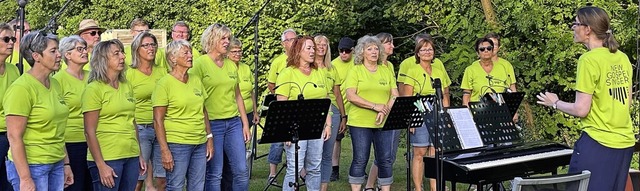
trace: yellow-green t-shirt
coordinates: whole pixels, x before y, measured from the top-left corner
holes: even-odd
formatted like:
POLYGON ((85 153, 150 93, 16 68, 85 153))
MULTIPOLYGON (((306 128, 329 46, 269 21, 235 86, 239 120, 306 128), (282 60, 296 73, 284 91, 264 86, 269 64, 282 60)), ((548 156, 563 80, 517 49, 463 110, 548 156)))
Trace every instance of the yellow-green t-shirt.
POLYGON ((83 81, 75 77, 70 74, 65 70, 61 70, 52 77, 57 80, 61 87, 63 98, 65 102, 69 109, 69 113, 65 129, 65 142, 69 143, 86 142, 86 139, 84 133, 84 120, 82 110, 82 96, 84 89, 87 84, 87 80, 89 75, 89 72, 85 70, 83 71, 84 75, 83 81))
POLYGON ((491 89, 495 90, 498 93, 505 92, 505 90, 509 88, 510 84, 509 83, 510 76, 515 76, 515 74, 511 73, 514 70, 509 71, 502 68, 502 64, 494 64, 493 68, 490 73, 485 72, 481 65, 479 61, 476 61, 466 68, 464 73, 462 82, 460 87, 464 90, 472 90, 470 101, 473 102, 478 102, 483 95, 492 91, 491 89))
MULTIPOLYGON (((14 46, 13 54, 12 52, 11 58, 9 62, 10 63, 16 66, 18 66, 17 65, 19 61, 19 48, 15 47, 14 46)), ((23 73, 25 73, 31 69, 31 67, 24 57, 23 58, 23 73)), ((62 64, 61 67, 65 64, 60 63, 62 64)))
POLYGON ((407 80, 403 83, 413 87, 413 94, 428 95, 435 95, 435 90, 432 85, 432 79, 441 79, 442 90, 450 86, 451 81, 445 71, 444 71, 439 68, 432 67, 431 76, 419 65, 415 65, 413 69, 408 70, 407 76, 411 77, 419 81, 418 82, 411 80, 407 80))
POLYGON ((205 101, 205 106, 208 112, 209 118, 210 120, 223 119, 239 116, 239 111, 236 99, 235 89, 239 82, 238 77, 237 66, 230 59, 225 59, 222 67, 217 66, 211 58, 207 55, 203 55, 193 61, 193 68, 188 72, 200 77, 204 85, 206 93, 208 97, 205 101))
MULTIPOLYGON (((139 156, 139 146, 134 125, 135 101, 133 90, 131 86, 128 82, 120 82, 117 90, 108 84, 98 81, 92 81, 86 87, 82 97, 82 113, 99 110, 99 117, 96 132, 96 136, 102 152, 103 159, 107 161, 135 157, 139 156)), ((94 161, 93 157, 89 151, 87 154, 87 160, 94 161)))
POLYGON ((351 59, 347 62, 343 61, 340 57, 338 57, 331 61, 332 66, 336 69, 336 70, 338 74, 338 78, 340 79, 341 88, 341 92, 343 100, 345 111, 349 109, 346 108, 350 107, 350 104, 346 98, 346 95, 345 86, 343 85, 348 73, 350 70, 354 65, 353 59, 351 59))
POLYGON ((281 54, 275 58, 273 60, 270 66, 270 68, 268 74, 268 78, 267 78, 269 83, 276 83, 279 73, 287 67, 287 55, 284 53, 281 54))
POLYGON ((146 75, 139 70, 134 68, 126 69, 126 78, 131 85, 133 89, 134 97, 136 101, 135 114, 135 119, 137 124, 153 124, 153 111, 151 98, 157 82, 161 78, 165 76, 167 72, 164 68, 156 67, 154 66, 150 75, 146 75))
MULTIPOLYGON (((370 102, 377 104, 387 104, 391 96, 391 90, 397 88, 396 81, 387 67, 383 67, 379 66, 375 72, 371 72, 362 64, 354 66, 348 73, 343 85, 347 89, 353 88, 358 96, 370 102)), ((346 111, 349 117, 346 125, 367 128, 381 128, 384 124, 376 125, 375 122, 377 112, 368 108, 363 108, 353 104, 346 111)))
MULTIPOLYGON (((48 89, 30 73, 26 73, 20 77, 9 87, 3 100, 4 111, 6 115, 10 115, 23 116, 27 118, 26 128, 23 135, 23 140, 28 164, 50 164, 58 162, 63 159, 65 155, 64 150, 64 134, 68 113, 68 109, 64 102, 60 85, 56 80, 49 78, 50 86, 48 89)), ((8 154, 9 159, 13 160, 11 151, 8 154)))
MULTIPOLYGON (((502 58, 498 58, 496 65, 500 67, 500 69, 506 70, 505 71, 509 74, 515 74, 514 69, 511 63, 508 61, 502 58)), ((507 84, 515 84, 516 82, 516 80, 515 75, 509 75, 508 77, 507 84)))
POLYGON ((382 66, 387 67, 392 73, 392 77, 393 75, 395 79, 396 74, 395 73, 395 69, 393 63, 389 62, 391 61, 386 61, 388 62, 382 64, 382 66))
POLYGON ((588 115, 580 120, 584 131, 595 140, 606 147, 620 149, 634 146, 635 141, 630 113, 629 92, 631 88, 633 73, 632 66, 627 55, 618 50, 616 53, 610 53, 607 48, 602 47, 593 49, 580 57, 578 61, 576 76, 576 90, 580 92, 592 95, 591 107, 588 115))
POLYGON ((0 132, 6 132, 7 130, 5 113, 4 112, 3 102, 2 102, 6 92, 10 85, 20 77, 20 75, 18 69, 15 65, 7 63, 5 65, 5 71, 4 73, 0 75, 0 132))
MULTIPOLYGON (((415 56, 411 56, 402 61, 399 67, 398 75, 397 78, 397 82, 399 83, 403 83, 407 80, 406 77, 401 75, 402 74, 407 75, 409 70, 414 68, 412 67, 419 64, 420 63, 416 63, 416 59, 415 56)), ((432 68, 438 68, 444 71, 446 71, 446 70, 443 63, 440 59, 436 58, 435 57, 432 61, 432 68)), ((447 73, 447 77, 448 79, 448 75, 447 73)))
POLYGON ((239 88, 243 99, 246 112, 247 113, 253 112, 253 102, 251 96, 252 91, 253 93, 254 83, 254 78, 250 68, 248 65, 241 63, 238 66, 238 70, 239 88))
POLYGON ((158 81, 152 96, 153 103, 153 107, 162 106, 167 107, 166 113, 164 117, 164 125, 166 134, 167 142, 172 143, 194 145, 206 143, 206 127, 204 121, 204 117, 203 106, 206 95, 202 82, 198 76, 190 75, 187 83, 183 83, 170 74, 167 74, 158 81))
POLYGON ((289 100, 297 100, 299 95, 302 91, 300 88, 304 89, 303 96, 306 99, 314 99, 327 98, 328 94, 326 82, 326 77, 323 72, 316 69, 312 69, 310 75, 305 75, 298 68, 287 67, 279 73, 276 83, 277 86, 281 86, 274 92, 279 95, 287 96, 289 100), (311 84, 305 85, 308 81, 316 84, 316 87, 312 86, 311 84), (297 85, 299 85, 299 89, 297 85), (287 83, 292 82, 294 83, 287 83))
POLYGON ((337 107, 337 103, 335 93, 334 95, 333 90, 334 86, 338 86, 341 85, 342 81, 335 67, 333 67, 330 69, 326 67, 322 68, 319 68, 318 71, 323 72, 325 77, 327 90, 330 99, 332 104, 333 105, 337 107))

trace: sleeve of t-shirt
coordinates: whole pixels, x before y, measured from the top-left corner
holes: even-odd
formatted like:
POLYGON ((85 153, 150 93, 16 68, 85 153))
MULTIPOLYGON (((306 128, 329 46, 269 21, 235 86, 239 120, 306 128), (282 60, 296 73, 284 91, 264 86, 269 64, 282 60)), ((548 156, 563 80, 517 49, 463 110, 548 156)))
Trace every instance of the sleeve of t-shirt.
POLYGON ((169 102, 168 98, 169 98, 167 86, 166 82, 168 81, 164 79, 160 79, 162 80, 159 80, 152 94, 151 101, 152 99, 152 105, 153 107, 162 106, 168 106, 169 102))
POLYGON ((358 76, 356 68, 355 67, 350 70, 349 70, 343 83, 344 89, 352 88, 356 88, 358 84, 358 76))
MULTIPOLYGON (((417 84, 415 80, 410 79, 412 78, 416 79, 418 79, 417 74, 418 73, 417 70, 408 70, 406 74, 408 77, 405 77, 409 79, 402 82, 401 82, 414 88, 417 87, 421 86, 417 84)), ((420 78, 422 78, 421 76, 420 78)))
POLYGON ((600 71, 598 69, 595 63, 591 62, 591 61, 586 59, 580 58, 577 65, 576 80, 576 90, 587 94, 591 94, 591 95, 595 92, 596 86, 600 71))
POLYGON ((268 73, 268 78, 267 78, 269 83, 276 83, 278 78, 278 72, 281 72, 278 70, 282 70, 279 67, 278 59, 274 59, 274 61, 272 61, 270 69, 268 73))
POLYGON ((405 83, 405 76, 401 76, 403 75, 407 75, 407 72, 409 64, 407 61, 403 61, 399 66, 399 69, 397 78, 397 82, 403 83, 404 81, 405 83))
POLYGON ((3 104, 5 115, 14 115, 27 117, 30 115, 32 107, 35 102, 34 98, 29 92, 25 86, 19 85, 14 85, 9 88, 5 95, 3 100, 3 104))
POLYGON ((276 86, 280 86, 275 90, 275 94, 284 96, 289 97, 290 97, 290 92, 292 83, 287 83, 292 81, 291 76, 289 70, 283 70, 278 76, 277 74, 276 86))
POLYGON ((516 82, 515 72, 513 66, 509 61, 505 60, 503 66, 505 67, 506 71, 509 76, 511 84, 515 84, 517 81, 516 82))
POLYGON ((442 76, 441 80, 442 84, 442 87, 445 88, 450 86, 452 82, 446 70, 441 70, 442 76))
POLYGON ((83 113, 91 111, 99 110, 102 108, 102 104, 103 98, 101 95, 102 94, 100 90, 94 85, 89 84, 85 89, 82 96, 82 111, 83 113))
POLYGON ((461 84, 461 89, 467 90, 471 90, 472 88, 471 82, 473 77, 472 70, 468 66, 465 70, 461 84))
POLYGON ((331 67, 333 68, 330 70, 332 77, 333 75, 334 81, 334 86, 338 85, 342 85, 342 81, 338 72, 336 68, 335 67, 331 67))

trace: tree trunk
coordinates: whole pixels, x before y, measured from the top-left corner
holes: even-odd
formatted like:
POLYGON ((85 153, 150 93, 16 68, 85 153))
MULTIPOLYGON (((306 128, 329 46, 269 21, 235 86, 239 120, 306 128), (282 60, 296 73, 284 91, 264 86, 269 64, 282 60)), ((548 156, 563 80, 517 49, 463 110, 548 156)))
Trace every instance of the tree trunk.
POLYGON ((496 19, 496 15, 492 6, 491 0, 481 0, 481 2, 485 17, 486 21, 490 24, 492 28, 496 28, 498 24, 497 23, 496 19))

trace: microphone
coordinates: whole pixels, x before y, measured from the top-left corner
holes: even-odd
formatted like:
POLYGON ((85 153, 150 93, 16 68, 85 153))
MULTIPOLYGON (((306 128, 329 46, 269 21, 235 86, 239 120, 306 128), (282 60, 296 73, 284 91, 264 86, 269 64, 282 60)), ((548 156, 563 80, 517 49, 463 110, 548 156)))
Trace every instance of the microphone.
POLYGON ((420 88, 420 93, 421 93, 423 89, 425 84, 426 84, 426 81, 427 77, 425 73, 423 73, 423 78, 424 76, 423 82, 420 88))
POLYGON ((436 96, 439 108, 439 113, 444 113, 442 102, 443 98, 442 87, 441 80, 438 78, 437 78, 433 80, 433 88, 434 88, 436 92, 436 96))
POLYGON ((17 0, 19 7, 25 7, 28 2, 28 0, 17 0))
POLYGON ((403 77, 409 78, 410 79, 414 81, 419 85, 420 85, 421 88, 419 92, 415 94, 417 95, 415 96, 419 96, 420 94, 421 91, 422 93, 422 89, 423 85, 419 83, 419 81, 412 77, 402 73, 398 74, 403 77))
MULTIPOLYGON (((280 87, 283 85, 289 84, 293 84, 297 86, 299 90, 300 89, 302 91, 301 89, 303 88, 300 88, 299 84, 295 83, 297 82, 288 81, 290 82, 285 82, 281 84, 274 87, 273 92, 274 92, 280 87)), ((301 92, 299 96, 297 97, 300 98, 302 96, 302 92, 301 92)))
POLYGON ((315 83, 311 82, 306 82, 303 86, 299 95, 298 96, 298 100, 304 100, 303 94, 304 90, 306 87, 306 85, 311 84, 312 84, 314 88, 317 88, 317 85, 315 83))

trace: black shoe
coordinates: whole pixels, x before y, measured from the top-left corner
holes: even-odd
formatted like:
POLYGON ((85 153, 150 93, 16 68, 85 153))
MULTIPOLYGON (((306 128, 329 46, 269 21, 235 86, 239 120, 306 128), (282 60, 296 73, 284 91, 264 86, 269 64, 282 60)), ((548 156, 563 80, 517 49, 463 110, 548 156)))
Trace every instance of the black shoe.
POLYGON ((336 171, 332 171, 330 178, 330 181, 333 182, 339 180, 339 173, 336 171))
POLYGON ((267 181, 267 185, 273 185, 277 186, 278 184, 275 176, 269 176, 268 180, 267 181))

